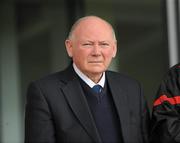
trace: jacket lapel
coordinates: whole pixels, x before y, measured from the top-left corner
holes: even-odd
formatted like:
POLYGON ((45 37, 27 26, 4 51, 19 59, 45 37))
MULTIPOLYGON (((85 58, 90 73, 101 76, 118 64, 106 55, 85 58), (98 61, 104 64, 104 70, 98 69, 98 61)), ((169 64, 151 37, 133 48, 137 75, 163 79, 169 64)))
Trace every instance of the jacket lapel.
POLYGON ((128 108, 129 106, 128 105, 127 92, 121 88, 121 83, 115 81, 117 80, 112 78, 114 77, 111 77, 107 72, 107 78, 109 87, 112 94, 113 98, 118 114, 119 117, 122 130, 122 135, 124 142, 129 142, 129 134, 130 132, 129 127, 126 126, 129 125, 130 121, 129 109, 128 108))
MULTIPOLYGON (((69 80, 66 85, 62 87, 62 90, 64 94, 67 99, 68 102, 76 116, 79 120, 82 125, 86 131, 92 138, 95 142, 101 142, 101 140, 94 122, 93 119, 92 115, 89 108, 84 94, 78 79, 75 75, 73 80, 69 80)), ((73 76, 71 75, 76 73, 70 73, 72 74, 68 76, 73 76)), ((74 72, 73 69, 72 72, 74 72)))

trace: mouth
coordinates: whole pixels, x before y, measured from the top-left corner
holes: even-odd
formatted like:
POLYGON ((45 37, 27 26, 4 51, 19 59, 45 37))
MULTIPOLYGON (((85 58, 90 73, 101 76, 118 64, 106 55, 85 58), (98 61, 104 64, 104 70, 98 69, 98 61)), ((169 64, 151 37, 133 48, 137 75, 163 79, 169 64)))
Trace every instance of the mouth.
POLYGON ((100 61, 91 61, 88 63, 96 63, 94 64, 99 63, 103 63, 100 61))

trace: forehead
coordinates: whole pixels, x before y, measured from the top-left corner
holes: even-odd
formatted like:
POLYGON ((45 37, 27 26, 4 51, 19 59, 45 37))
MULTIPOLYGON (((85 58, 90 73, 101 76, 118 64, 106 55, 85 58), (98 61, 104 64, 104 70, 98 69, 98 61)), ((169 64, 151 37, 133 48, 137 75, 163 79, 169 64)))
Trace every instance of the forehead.
POLYGON ((74 30, 74 35, 75 33, 76 38, 94 38, 98 39, 97 38, 108 39, 108 40, 112 38, 113 36, 113 31, 111 26, 106 22, 100 19, 94 18, 87 18, 89 19, 85 19, 81 21, 80 21, 74 30))
POLYGON ((89 18, 85 18, 79 21, 77 25, 77 27, 80 26, 85 26, 83 25, 89 26, 87 25, 91 26, 94 25, 94 24, 98 26, 98 25, 102 26, 106 26, 110 28, 110 24, 104 20, 96 17, 87 17, 89 18))

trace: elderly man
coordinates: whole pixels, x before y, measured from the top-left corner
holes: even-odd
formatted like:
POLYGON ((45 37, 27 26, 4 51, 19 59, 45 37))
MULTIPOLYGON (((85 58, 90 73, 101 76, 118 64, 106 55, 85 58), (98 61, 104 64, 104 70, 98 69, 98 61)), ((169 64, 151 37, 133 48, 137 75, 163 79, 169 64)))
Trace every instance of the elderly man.
POLYGON ((31 83, 28 90, 26 109, 25 132, 25 142, 42 143, 58 143, 63 142, 74 143, 95 143, 144 143, 148 141, 149 118, 149 114, 146 102, 143 95, 141 86, 137 81, 119 73, 112 72, 107 70, 112 60, 116 55, 117 49, 117 43, 115 33, 111 25, 106 21, 96 16, 86 16, 75 22, 71 29, 68 37, 65 42, 67 53, 72 59, 72 64, 64 70, 47 76, 31 83))

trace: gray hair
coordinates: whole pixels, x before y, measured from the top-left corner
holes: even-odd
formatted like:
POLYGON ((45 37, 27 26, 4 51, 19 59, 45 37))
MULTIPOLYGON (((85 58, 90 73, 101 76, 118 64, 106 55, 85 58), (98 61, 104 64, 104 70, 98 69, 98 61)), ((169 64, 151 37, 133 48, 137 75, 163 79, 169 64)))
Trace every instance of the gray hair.
POLYGON ((88 18, 92 17, 97 18, 103 21, 108 24, 112 31, 113 38, 114 38, 116 42, 116 37, 115 32, 111 24, 105 20, 97 16, 84 16, 86 17, 79 18, 72 26, 68 35, 67 39, 72 39, 73 35, 73 33, 76 28, 79 24, 80 22, 88 18))

